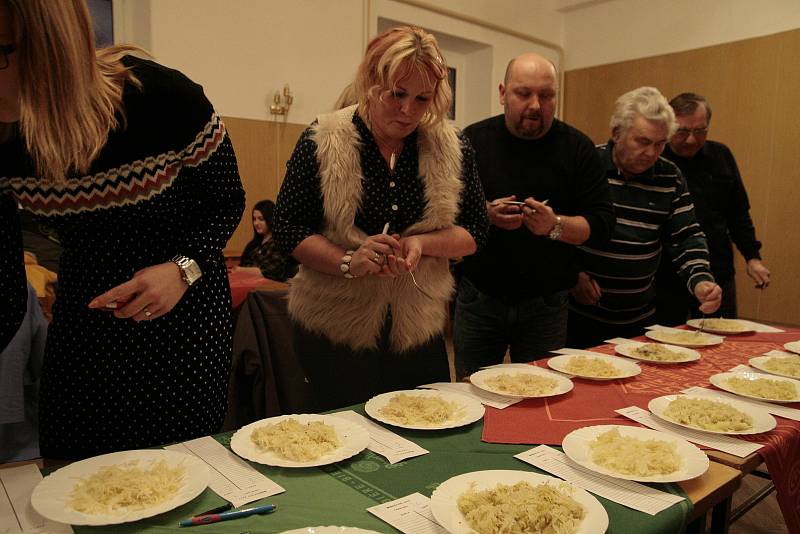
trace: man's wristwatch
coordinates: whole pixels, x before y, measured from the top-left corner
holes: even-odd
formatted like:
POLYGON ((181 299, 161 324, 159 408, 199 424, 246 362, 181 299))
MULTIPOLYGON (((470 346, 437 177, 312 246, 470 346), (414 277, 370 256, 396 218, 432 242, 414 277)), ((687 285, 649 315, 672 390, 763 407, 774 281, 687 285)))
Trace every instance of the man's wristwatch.
POLYGON ((556 221, 555 225, 548 235, 549 239, 553 240, 557 240, 561 237, 562 233, 562 220, 560 216, 556 216, 556 221))
POLYGON ((181 255, 175 255, 170 261, 174 263, 179 267, 183 281, 189 286, 191 286, 201 278, 202 272, 196 261, 181 255))

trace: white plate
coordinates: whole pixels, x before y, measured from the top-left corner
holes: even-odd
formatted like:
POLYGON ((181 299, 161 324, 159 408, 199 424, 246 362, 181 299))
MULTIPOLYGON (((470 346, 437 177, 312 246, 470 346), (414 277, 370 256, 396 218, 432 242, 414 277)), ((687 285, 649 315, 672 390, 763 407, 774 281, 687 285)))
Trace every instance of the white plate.
POLYGON ((800 402, 800 381, 788 378, 779 377, 775 375, 766 375, 761 373, 743 372, 727 372, 712 375, 709 379, 710 383, 719 388, 728 391, 737 395, 761 401, 783 403, 800 402), (726 384, 726 381, 733 377, 742 378, 746 380, 768 379, 772 380, 789 382, 794 384, 797 395, 794 399, 785 400, 779 399, 771 399, 750 395, 736 391, 726 384))
POLYGON ((479 401, 461 394, 445 391, 422 389, 383 393, 372 398, 365 404, 365 410, 368 415, 381 422, 391 425, 404 428, 426 430, 431 430, 451 428, 463 426, 479 420, 483 417, 485 409, 479 401), (460 407, 461 411, 457 418, 447 420, 441 423, 432 425, 418 424, 403 424, 388 418, 381 413, 381 409, 388 404, 391 399, 400 393, 416 397, 439 397, 446 401, 455 403, 460 407))
POLYGON ((784 356, 762 356, 754 357, 749 359, 749 365, 766 373, 789 378, 800 379, 799 375, 793 375, 769 369, 766 366, 767 362, 772 359, 789 359, 797 361, 800 361, 800 355, 787 354, 784 356))
POLYGON ((648 404, 648 409, 656 416, 670 423, 678 425, 694 430, 716 434, 737 435, 743 435, 756 434, 771 431, 776 425, 776 421, 773 416, 766 411, 760 408, 728 398, 718 397, 691 395, 668 395, 652 399, 648 404), (739 431, 722 431, 705 429, 678 422, 664 415, 664 412, 670 403, 680 397, 692 399, 709 400, 726 404, 750 416, 753 420, 753 426, 751 429, 739 431))
POLYGON ((616 478, 644 482, 678 482, 695 478, 705 473, 709 466, 709 459, 699 448, 685 440, 665 433, 646 428, 618 425, 598 425, 580 428, 570 433, 563 439, 562 446, 565 454, 575 462, 593 471, 616 478), (601 466, 592 461, 588 444, 602 434, 615 428, 624 437, 631 437, 643 440, 653 439, 676 443, 678 453, 682 460, 682 466, 678 471, 664 475, 641 476, 618 473, 601 466))
POLYGON ((635 376, 641 373, 641 369, 638 364, 617 357, 605 355, 591 355, 572 354, 568 355, 560 355, 549 359, 547 363, 549 367, 557 371, 586 379, 602 381, 621 379, 635 376), (571 358, 582 356, 591 359, 596 359, 601 360, 613 365, 618 370, 618 374, 612 377, 600 377, 583 374, 577 374, 566 369, 571 358))
POLYGON ((584 507, 586 515, 580 524, 577 534, 603 534, 608 527, 609 521, 606 511, 597 499, 584 490, 557 478, 532 472, 509 470, 486 470, 467 473, 453 477, 441 483, 431 495, 431 511, 437 522, 452 534, 469 534, 473 532, 465 518, 458 508, 457 499, 474 484, 474 489, 478 491, 495 488, 500 483, 510 485, 523 481, 535 486, 545 483, 560 490, 564 486, 568 486, 574 490, 570 496, 584 507))
POLYGON ((529 364, 528 368, 494 368, 484 369, 473 373, 470 377, 470 382, 477 387, 486 391, 500 395, 513 398, 524 398, 547 397, 559 395, 569 392, 574 386, 571 380, 561 375, 537 367, 529 364), (507 374, 513 376, 524 374, 529 374, 554 379, 557 383, 555 390, 543 395, 515 395, 497 390, 486 384, 487 380, 503 374, 507 374))
POLYGON ((788 342, 784 344, 784 348, 789 351, 798 354, 800 354, 800 341, 795 341, 791 342, 788 342))
POLYGON ((231 438, 230 447, 236 454, 250 461, 267 465, 282 467, 312 467, 330 464, 349 458, 359 453, 366 448, 370 440, 368 432, 361 426, 348 420, 331 415, 313 414, 295 414, 278 416, 257 421, 240 428, 231 438), (333 427, 342 445, 336 449, 314 460, 306 462, 300 462, 287 459, 271 451, 265 451, 257 447, 251 439, 251 433, 257 428, 270 424, 275 424, 291 418, 302 424, 316 421, 320 421, 333 427))
POLYGON ((135 521, 163 513, 189 502, 203 492, 209 482, 209 472, 205 463, 195 456, 175 451, 154 449, 121 451, 90 458, 67 465, 45 477, 34 489, 31 496, 31 504, 36 511, 46 518, 57 522, 75 525, 109 525, 135 521), (102 468, 126 463, 137 459, 139 468, 149 468, 152 462, 163 460, 170 467, 182 466, 186 469, 183 483, 174 497, 158 505, 134 511, 121 510, 107 514, 88 514, 76 511, 66 505, 74 487, 83 479, 95 473, 102 468))
POLYGON ((685 355, 684 359, 664 361, 648 359, 640 356, 635 353, 635 349, 643 345, 645 343, 623 343, 615 346, 615 350, 618 354, 643 361, 655 364, 675 364, 689 362, 699 360, 701 356, 700 353, 690 348, 667 344, 662 344, 667 348, 675 352, 685 355))
POLYGON ((354 527, 320 526, 315 527, 306 527, 283 532, 280 534, 379 534, 377 532, 354 527))
POLYGON ((726 319, 726 321, 736 321, 734 322, 742 327, 739 329, 732 329, 708 327, 703 322, 714 318, 709 318, 707 319, 690 319, 685 323, 689 326, 696 329, 700 329, 706 332, 714 334, 731 335, 747 334, 755 332, 754 328, 750 324, 734 319, 726 319))
POLYGON ((656 341, 676 345, 687 347, 706 347, 720 344, 724 342, 724 338, 720 336, 695 331, 685 330, 679 331, 682 333, 692 333, 697 332, 696 339, 691 341, 683 341, 677 340, 671 337, 672 331, 657 329, 653 329, 645 332, 645 336, 656 341))

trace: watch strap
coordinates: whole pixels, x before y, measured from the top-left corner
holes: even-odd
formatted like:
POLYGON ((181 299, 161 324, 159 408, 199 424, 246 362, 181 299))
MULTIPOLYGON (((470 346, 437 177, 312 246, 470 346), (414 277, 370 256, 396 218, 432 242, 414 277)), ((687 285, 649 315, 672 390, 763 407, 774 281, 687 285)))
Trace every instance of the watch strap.
POLYGON ((555 225, 548 235, 548 238, 555 241, 560 239, 562 232, 563 228, 562 223, 562 218, 556 214, 556 221, 555 225))

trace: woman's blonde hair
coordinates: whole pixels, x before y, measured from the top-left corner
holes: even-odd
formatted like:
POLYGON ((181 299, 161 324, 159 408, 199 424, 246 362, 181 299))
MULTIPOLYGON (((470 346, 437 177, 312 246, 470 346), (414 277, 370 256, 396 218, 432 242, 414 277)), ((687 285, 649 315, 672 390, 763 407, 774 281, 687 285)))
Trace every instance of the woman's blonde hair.
POLYGON ((122 105, 122 92, 126 81, 139 85, 132 72, 121 63, 122 56, 139 49, 129 46, 118 46, 96 51, 91 19, 84 0, 6 0, 11 9, 11 20, 16 48, 20 87, 20 130, 38 175, 51 182, 64 181, 70 172, 86 173, 106 143, 110 132, 119 126, 119 120, 125 121, 122 105))
POLYGON ((447 78, 447 67, 435 37, 420 28, 405 26, 390 29, 377 36, 369 43, 364 57, 357 70, 353 84, 353 88, 363 117, 369 122, 370 116, 370 105, 376 100, 381 100, 391 92, 398 81, 405 77, 415 68, 426 79, 434 78, 435 83, 434 94, 430 107, 419 123, 423 125, 433 125, 443 120, 446 116, 451 104, 452 94, 447 78))

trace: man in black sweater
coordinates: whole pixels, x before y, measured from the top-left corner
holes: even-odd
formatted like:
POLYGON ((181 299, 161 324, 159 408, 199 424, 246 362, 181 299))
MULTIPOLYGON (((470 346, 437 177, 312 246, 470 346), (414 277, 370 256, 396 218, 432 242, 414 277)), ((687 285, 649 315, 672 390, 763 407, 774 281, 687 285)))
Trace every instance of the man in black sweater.
POLYGON ((615 220, 603 166, 591 140, 578 130, 556 119, 557 74, 554 65, 542 56, 530 53, 512 59, 498 93, 505 113, 468 126, 465 132, 475 149, 479 173, 487 199, 487 208, 491 224, 488 244, 476 255, 466 258, 462 266, 455 315, 454 340, 456 373, 461 379, 483 366, 501 362, 509 346, 512 361, 525 362, 543 357, 551 350, 565 346, 567 319, 567 291, 575 284, 576 274, 573 265, 576 244, 607 239, 615 220))
MULTIPOLYGON (((733 241, 746 261, 746 272, 758 288, 763 289, 770 284, 770 272, 762 262, 760 254, 761 244, 756 238, 754 225, 749 213, 750 205, 735 159, 728 147, 721 143, 706 139, 711 117, 711 107, 703 96, 693 93, 682 93, 671 100, 670 104, 675 112, 679 128, 662 154, 679 167, 685 178, 692 196, 698 221, 707 238, 712 271, 717 282, 723 289, 723 303, 714 315, 734 318, 738 316, 736 298, 733 241)), ((669 325, 683 324, 689 316, 700 317, 697 302, 675 287, 681 285, 673 269, 662 264, 657 277, 657 306, 659 323, 669 325)))

